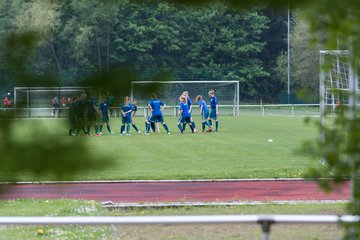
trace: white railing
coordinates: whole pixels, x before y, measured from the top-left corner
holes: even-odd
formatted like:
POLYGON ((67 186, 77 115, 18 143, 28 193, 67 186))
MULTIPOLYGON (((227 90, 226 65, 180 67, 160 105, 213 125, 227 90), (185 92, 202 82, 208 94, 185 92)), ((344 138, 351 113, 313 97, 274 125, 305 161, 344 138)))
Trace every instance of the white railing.
MULTIPOLYGON (((220 114, 223 115, 237 116, 237 110, 239 106, 239 115, 242 116, 248 115, 251 116, 290 116, 294 117, 299 116, 305 116, 309 117, 313 116, 320 117, 320 104, 264 104, 262 105, 239 105, 238 107, 233 105, 219 105, 220 114)), ((45 118, 64 117, 68 117, 68 108, 60 108, 55 111, 55 115, 52 115, 54 109, 49 107, 50 108, 0 108, 0 114, 4 112, 5 109, 8 112, 13 113, 13 116, 21 118, 31 118, 40 117, 45 118)), ((167 106, 163 112, 164 115, 171 116, 177 116, 179 106, 167 106)), ((138 116, 142 116, 146 117, 149 113, 147 107, 143 106, 138 106, 138 116)), ((113 108, 113 117, 119 117, 119 108, 113 108)), ((194 106, 193 111, 194 116, 199 115, 199 108, 196 106, 194 106)))
POLYGON ((85 217, 0 217, 0 225, 75 225, 73 224, 80 225, 130 225, 153 224, 218 224, 234 224, 255 223, 261 225, 262 233, 262 240, 270 240, 270 227, 274 224, 325 224, 358 223, 360 220, 360 216, 356 216, 346 215, 342 216, 332 215, 199 215, 197 216, 132 216, 110 217, 87 216, 85 217))

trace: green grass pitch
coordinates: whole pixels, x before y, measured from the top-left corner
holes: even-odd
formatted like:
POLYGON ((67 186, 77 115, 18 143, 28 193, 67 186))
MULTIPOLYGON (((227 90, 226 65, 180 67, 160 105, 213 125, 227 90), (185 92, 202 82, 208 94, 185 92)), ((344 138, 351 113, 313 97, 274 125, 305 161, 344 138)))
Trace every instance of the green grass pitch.
MULTIPOLYGON (((139 180, 168 179, 214 179, 267 178, 302 177, 305 171, 311 166, 317 165, 320 161, 310 160, 301 155, 295 154, 295 150, 299 148, 304 140, 310 140, 319 136, 314 125, 305 125, 304 119, 300 117, 250 116, 233 117, 227 116, 219 116, 219 133, 200 133, 202 123, 197 115, 194 119, 197 124, 198 133, 192 135, 188 126, 184 135, 179 134, 176 125, 176 117, 164 116, 171 131, 171 135, 166 135, 165 130, 160 126, 161 133, 153 133, 148 136, 144 136, 144 117, 135 117, 134 120, 142 133, 138 134, 131 128, 131 136, 119 136, 120 118, 112 118, 110 123, 115 135, 108 134, 106 128, 102 129, 104 133, 103 137, 68 136, 67 120, 61 119, 31 119, 17 120, 15 124, 16 134, 25 137, 30 131, 31 126, 38 125, 48 134, 55 134, 62 138, 67 138, 71 141, 84 141, 88 146, 88 150, 100 160, 109 155, 115 159, 114 163, 109 167, 79 174, 70 180, 139 180), (267 142, 270 138, 274 142, 267 142)), ((24 175, 22 180, 55 180, 50 176, 44 176, 44 179, 34 179, 33 177, 24 175)))

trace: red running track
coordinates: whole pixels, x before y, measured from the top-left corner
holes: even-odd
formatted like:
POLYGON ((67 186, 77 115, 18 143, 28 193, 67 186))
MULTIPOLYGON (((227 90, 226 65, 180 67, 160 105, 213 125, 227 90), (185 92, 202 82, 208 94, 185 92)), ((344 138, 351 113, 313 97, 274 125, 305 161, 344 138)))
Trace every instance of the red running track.
POLYGON ((26 184, 0 185, 0 200, 6 200, 26 198, 43 199, 77 199, 101 201, 111 201, 115 203, 178 202, 218 202, 241 201, 268 201, 321 200, 348 200, 350 192, 349 189, 349 181, 340 185, 331 193, 324 193, 318 186, 316 182, 299 180, 283 181, 254 181, 198 182, 137 182, 99 183, 73 183, 51 184, 26 184))

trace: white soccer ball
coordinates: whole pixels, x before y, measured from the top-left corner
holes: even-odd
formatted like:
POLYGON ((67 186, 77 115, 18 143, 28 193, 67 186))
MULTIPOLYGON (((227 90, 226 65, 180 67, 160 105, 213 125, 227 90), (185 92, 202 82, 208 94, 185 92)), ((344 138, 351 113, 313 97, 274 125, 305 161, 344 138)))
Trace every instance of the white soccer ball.
POLYGON ((274 141, 272 139, 268 139, 269 144, 270 143, 274 141))

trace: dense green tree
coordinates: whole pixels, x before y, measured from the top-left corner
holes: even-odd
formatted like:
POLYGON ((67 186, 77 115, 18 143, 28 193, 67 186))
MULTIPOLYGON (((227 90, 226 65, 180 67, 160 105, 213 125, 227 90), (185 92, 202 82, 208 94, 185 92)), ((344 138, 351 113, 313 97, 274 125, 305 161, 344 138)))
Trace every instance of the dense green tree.
MULTIPOLYGON (((286 80, 286 72, 285 75, 285 79, 279 76, 280 73, 277 67, 277 58, 281 56, 287 49, 287 9, 274 9, 269 7, 263 10, 264 15, 269 19, 268 28, 264 30, 261 36, 261 41, 265 43, 263 51, 260 54, 260 58, 263 64, 264 69, 269 75, 265 77, 259 78, 256 81, 256 88, 258 92, 257 97, 261 99, 263 102, 274 103, 278 102, 280 100, 278 98, 281 93, 286 91, 287 87, 286 80)), ((285 68, 287 60, 285 57, 285 68)))
POLYGON ((305 101, 310 103, 319 101, 319 73, 320 69, 319 64, 319 52, 320 48, 311 43, 310 38, 311 38, 308 24, 305 20, 304 17, 299 14, 295 16, 297 19, 291 38, 291 88, 294 90, 292 91, 297 93, 298 97, 305 101))
MULTIPOLYGON (((146 78, 161 70, 170 73, 169 77, 178 80, 222 80, 235 79, 241 82, 241 95, 245 98, 253 98, 259 95, 274 94, 277 90, 263 91, 274 86, 280 86, 272 76, 272 62, 281 51, 269 49, 278 49, 284 42, 271 41, 269 37, 265 37, 264 30, 271 28, 275 31, 281 27, 269 27, 271 21, 263 13, 264 8, 254 8, 243 11, 235 10, 221 3, 194 8, 162 1, 143 2, 126 0, 117 0, 105 1, 91 0, 87 1, 81 0, 47 1, 41 0, 3 1, 1 6, 7 14, 3 14, 0 31, 21 33, 32 32, 37 34, 38 40, 27 69, 40 73, 50 72, 64 76, 59 84, 76 84, 76 79, 89 74, 84 71, 110 71, 125 66, 135 70, 139 78, 146 78), (276 43, 277 47, 271 47, 276 43)), ((5 45, 1 45, 0 52, 4 52, 5 45)), ((3 40, 8 35, 4 34, 3 40)), ((271 18, 277 18, 270 14, 271 18)))
POLYGON ((108 71, 110 67, 110 52, 112 40, 112 35, 113 27, 117 21, 117 6, 116 1, 102 1, 92 0, 88 1, 78 0, 70 0, 67 4, 63 4, 63 8, 67 11, 62 14, 66 15, 63 21, 63 29, 59 34, 60 44, 66 45, 66 49, 62 52, 64 61, 63 62, 65 69, 81 70, 86 69, 106 70, 108 71))
POLYGON ((117 50, 113 56, 118 64, 124 64, 137 70, 175 68, 179 62, 178 55, 183 44, 181 36, 181 29, 177 22, 178 12, 173 5, 166 3, 158 3, 150 5, 139 5, 125 1, 121 3, 118 18, 121 19, 116 27, 116 32, 115 43, 117 50))
MULTIPOLYGON (((312 103, 319 102, 319 73, 320 69, 319 62, 319 53, 320 47, 311 41, 311 35, 308 23, 304 18, 305 17, 298 12, 293 14, 292 19, 292 25, 290 39, 291 40, 290 47, 290 87, 292 95, 297 97, 294 100, 306 103, 312 103)), ((280 80, 286 87, 287 85, 287 74, 288 68, 287 51, 281 54, 276 60, 276 72, 274 76, 280 80)))
POLYGON ((18 0, 14 1, 0 1, 0 65, 3 71, 4 67, 4 63, 5 53, 6 49, 4 47, 6 43, 6 39, 10 37, 9 36, 13 34, 13 31, 15 27, 14 20, 16 16, 17 16, 23 2, 23 0, 18 0))
POLYGON ((256 91, 254 82, 256 78, 265 76, 267 75, 262 66, 259 55, 263 49, 264 44, 260 40, 262 31, 267 28, 267 18, 258 13, 258 11, 252 10, 236 12, 222 4, 218 4, 210 7, 206 7, 195 10, 192 20, 192 27, 189 32, 194 33, 191 37, 188 52, 185 59, 187 59, 187 67, 191 70, 193 75, 206 71, 206 76, 201 78, 213 80, 219 79, 222 80, 239 80, 241 85, 241 93, 244 97, 256 95, 256 91))

